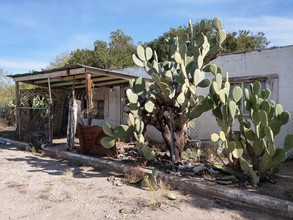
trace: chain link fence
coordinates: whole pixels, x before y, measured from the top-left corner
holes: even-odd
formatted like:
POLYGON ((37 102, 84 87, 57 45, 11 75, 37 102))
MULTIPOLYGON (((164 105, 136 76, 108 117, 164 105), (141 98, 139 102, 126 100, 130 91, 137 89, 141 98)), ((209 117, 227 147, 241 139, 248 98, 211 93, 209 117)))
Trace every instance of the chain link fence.
MULTIPOLYGON (((19 119, 18 123, 19 135, 20 135, 19 139, 28 142, 45 142, 49 140, 49 116, 48 112, 49 102, 49 95, 48 90, 35 89, 37 90, 21 90, 20 93, 19 119)), ((54 135, 59 135, 62 133, 66 132, 68 105, 68 92, 64 90, 52 90, 53 108, 53 129, 54 135)))
MULTIPOLYGON (((207 142, 211 141, 210 138, 212 133, 217 133, 221 130, 220 129, 214 117, 211 112, 206 112, 201 115, 200 118, 196 119, 192 122, 190 124, 189 133, 190 139, 194 140, 207 141, 207 142)), ((293 134, 293 118, 292 116, 290 120, 286 125, 282 126, 280 133, 276 136, 275 141, 276 146, 278 147, 282 147, 284 143, 285 138, 287 134, 293 134)), ((152 126, 147 127, 147 131, 145 136, 147 140, 150 140, 159 143, 163 142, 163 137, 162 139, 161 133, 152 126)), ((288 153, 288 158, 293 158, 293 149, 291 149, 288 153)), ((289 113, 293 116, 293 112, 289 113)))
MULTIPOLYGON (((280 146, 279 147, 283 146, 285 138, 287 134, 293 134, 293 117, 291 117, 290 121, 286 124, 281 127, 281 129, 280 133, 276 136, 275 141, 276 146, 280 146)), ((292 159, 293 159, 293 149, 292 149, 288 151, 288 157, 292 159)), ((293 112, 290 112, 291 116, 293 116, 293 112)))
POLYGON ((4 124, 8 126, 15 126, 16 123, 15 118, 15 107, 13 106, 0 106, 0 119, 3 121, 1 122, 4 126, 4 124))

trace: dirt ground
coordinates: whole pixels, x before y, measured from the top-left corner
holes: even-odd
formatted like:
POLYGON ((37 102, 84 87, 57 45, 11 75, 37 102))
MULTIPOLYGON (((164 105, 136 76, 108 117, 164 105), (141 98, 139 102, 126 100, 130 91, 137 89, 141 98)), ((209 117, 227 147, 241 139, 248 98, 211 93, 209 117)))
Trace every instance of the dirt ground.
POLYGON ((8 146, 0 145, 0 188, 1 192, 0 207, 0 219, 71 219, 69 220, 79 219, 189 219, 283 219, 261 211, 255 210, 219 200, 211 200, 195 194, 182 194, 178 192, 167 189, 160 189, 156 191, 146 191, 137 186, 123 183, 121 176, 104 170, 98 170, 91 167, 77 165, 65 160, 58 160, 18 150, 12 146, 8 146), (165 195, 170 192, 175 193, 177 200, 168 200, 165 195))
MULTIPOLYGON (((165 188, 154 191, 145 191, 138 186, 124 183, 121 174, 115 174, 108 171, 95 169, 91 167, 78 165, 68 161, 54 159, 29 152, 19 151, 13 146, 0 145, 0 162, 2 166, 0 170, 0 188, 1 192, 0 203, 0 219, 97 219, 180 219, 282 219, 281 217, 260 211, 215 199, 210 199, 194 194, 184 194, 165 188), (176 195, 177 200, 168 200, 165 195, 170 192, 176 195)), ((257 189, 259 193, 293 201, 293 160, 283 164, 275 184, 265 183, 257 189)), ((0 138, 15 139, 15 128, 8 126, 0 120, 0 138)))

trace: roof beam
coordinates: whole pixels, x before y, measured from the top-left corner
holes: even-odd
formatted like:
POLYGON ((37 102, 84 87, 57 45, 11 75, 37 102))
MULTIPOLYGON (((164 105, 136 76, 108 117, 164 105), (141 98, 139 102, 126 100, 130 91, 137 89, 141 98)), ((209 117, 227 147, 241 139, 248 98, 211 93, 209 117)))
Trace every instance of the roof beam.
POLYGON ((114 80, 106 82, 96 83, 94 83, 94 86, 100 86, 98 87, 103 86, 112 85, 116 84, 114 85, 128 83, 130 82, 127 80, 121 79, 119 80, 114 80))
POLYGON ((21 82, 34 80, 39 79, 45 79, 45 78, 47 79, 48 77, 53 78, 57 77, 68 76, 68 71, 66 70, 62 70, 64 71, 60 71, 49 73, 44 73, 36 74, 20 77, 18 77, 14 78, 14 81, 18 82, 22 81, 21 82))
POLYGON ((96 75, 101 75, 108 76, 116 78, 128 80, 131 79, 136 78, 138 77, 126 75, 121 73, 117 73, 109 71, 102 70, 96 69, 88 69, 87 67, 86 72, 89 73, 96 75))
POLYGON ((78 75, 86 73, 86 68, 85 67, 81 67, 81 68, 74 69, 70 69, 69 71, 69 75, 78 75))
MULTIPOLYGON (((72 81, 73 79, 73 77, 75 77, 75 79, 83 79, 86 77, 83 75, 76 75, 76 76, 70 76, 54 78, 50 80, 51 82, 52 83, 60 81, 62 82, 63 81, 72 81)), ((112 77, 102 76, 100 77, 93 77, 91 78, 95 81, 100 80, 102 81, 110 79, 115 79, 112 77)), ((47 80, 43 79, 45 80, 36 80, 31 83, 35 84, 40 84, 47 83, 47 80)), ((85 80, 82 81, 85 83, 85 80)))
MULTIPOLYGON (((116 79, 112 77, 100 77, 98 78, 92 78, 92 82, 110 82, 120 80, 116 78, 116 79)), ((66 86, 73 85, 73 81, 66 81, 68 82, 52 83, 51 81, 51 86, 54 87, 66 86)), ((77 84, 86 84, 86 80, 84 79, 82 80, 75 80, 74 83, 77 84)))
MULTIPOLYGON (((51 87, 57 87, 55 86, 60 87, 68 85, 73 85, 73 81, 67 81, 69 82, 54 83, 51 82, 51 87)), ((82 84, 82 80, 75 80, 74 83, 77 84, 82 84)))

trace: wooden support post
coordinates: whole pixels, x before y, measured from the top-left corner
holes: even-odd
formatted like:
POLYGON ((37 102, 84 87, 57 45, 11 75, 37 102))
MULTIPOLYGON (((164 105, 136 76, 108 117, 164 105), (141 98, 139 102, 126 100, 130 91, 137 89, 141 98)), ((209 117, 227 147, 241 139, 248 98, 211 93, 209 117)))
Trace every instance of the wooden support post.
POLYGON ((20 103, 20 95, 19 86, 19 82, 15 82, 15 89, 16 105, 16 126, 17 124, 16 132, 16 136, 20 141, 21 135, 20 130, 21 132, 20 125, 20 109, 19 111, 20 103))
POLYGON ((48 109, 49 121, 48 120, 49 124, 49 136, 48 134, 49 141, 49 145, 52 146, 53 144, 53 106, 52 95, 51 90, 50 77, 48 77, 48 81, 49 95, 49 105, 48 109))
POLYGON ((67 140, 66 149, 70 151, 71 150, 74 148, 74 144, 77 122, 77 112, 78 108, 77 103, 75 97, 75 76, 73 76, 73 81, 72 94, 72 98, 70 99, 69 106, 67 130, 67 140))
POLYGON ((92 120, 93 101, 92 100, 92 86, 91 88, 92 84, 91 76, 88 72, 86 75, 86 90, 87 106, 87 125, 90 126, 91 126, 92 120))

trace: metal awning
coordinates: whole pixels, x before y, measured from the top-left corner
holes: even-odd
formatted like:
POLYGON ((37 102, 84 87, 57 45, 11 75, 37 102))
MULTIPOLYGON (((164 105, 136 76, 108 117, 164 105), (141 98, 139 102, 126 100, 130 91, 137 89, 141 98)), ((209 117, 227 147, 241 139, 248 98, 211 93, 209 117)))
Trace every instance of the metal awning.
POLYGON ((124 84, 128 85, 130 79, 136 78, 140 77, 138 75, 125 73, 118 71, 109 70, 101 69, 89 66, 81 65, 74 65, 74 66, 58 68, 36 72, 21 74, 9 75, 15 82, 19 82, 31 84, 38 86, 44 87, 48 87, 48 79, 49 77, 51 88, 54 89, 61 89, 72 88, 73 84, 75 89, 82 88, 86 88, 86 75, 91 74, 91 81, 94 87, 111 86, 123 85, 124 84))

